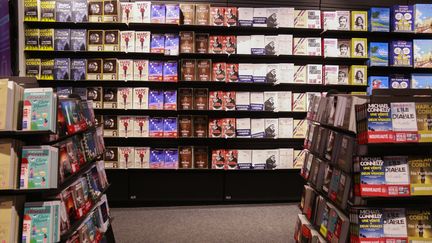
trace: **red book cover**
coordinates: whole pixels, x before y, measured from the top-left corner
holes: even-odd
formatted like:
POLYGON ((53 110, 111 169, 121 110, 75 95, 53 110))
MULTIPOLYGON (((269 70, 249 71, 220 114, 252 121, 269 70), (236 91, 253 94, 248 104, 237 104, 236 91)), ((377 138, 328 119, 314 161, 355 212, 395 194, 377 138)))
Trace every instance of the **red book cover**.
POLYGON ((224 26, 226 25, 225 18, 225 8, 221 7, 211 7, 210 10, 210 25, 217 26, 224 26))
POLYGON ((209 95, 209 110, 223 110, 224 108, 224 93, 221 91, 211 91, 209 95))
POLYGON ((226 78, 226 82, 238 82, 239 78, 238 67, 239 69, 239 67, 237 63, 227 63, 226 66, 226 72, 227 76, 226 78))
POLYGON ((233 169, 237 169, 238 153, 238 151, 236 150, 230 150, 226 151, 226 157, 225 155, 226 161, 226 169, 232 170, 233 169))
POLYGON ((238 14, 237 7, 229 7, 225 8, 225 22, 227 26, 237 26, 238 18, 238 14))
POLYGON ((222 126, 223 120, 215 119, 210 119, 209 122, 209 137, 214 138, 219 138, 223 137, 222 128, 222 126))
POLYGON ((225 157, 225 150, 221 149, 219 150, 213 150, 212 153, 212 168, 215 169, 225 169, 226 160, 225 157))
POLYGON ((236 42, 237 44, 236 36, 225 36, 223 42, 223 48, 222 52, 224 53, 231 54, 235 54, 236 52, 236 42))
POLYGON ((223 125, 222 132, 224 137, 227 138, 234 138, 236 135, 236 119, 234 118, 227 118, 223 119, 223 125))
POLYGON ((224 62, 216 62, 218 63, 213 63, 212 73, 213 81, 221 82, 225 82, 226 80, 226 63, 224 62))
POLYGON ((224 93, 224 101, 225 110, 229 111, 234 110, 235 110, 236 106, 236 100, 235 102, 236 92, 234 91, 228 91, 224 93))
POLYGON ((218 54, 224 53, 223 52, 223 50, 224 36, 210 36, 209 41, 209 53, 218 54))

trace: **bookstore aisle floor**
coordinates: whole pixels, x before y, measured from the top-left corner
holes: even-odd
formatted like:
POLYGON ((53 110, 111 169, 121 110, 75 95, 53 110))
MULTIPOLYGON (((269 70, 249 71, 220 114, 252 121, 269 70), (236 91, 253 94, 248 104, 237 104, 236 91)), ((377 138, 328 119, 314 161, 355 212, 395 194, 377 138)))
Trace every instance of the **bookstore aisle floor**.
POLYGON ((113 229, 117 242, 148 242, 155 243, 160 242, 169 243, 174 242, 179 243, 186 242, 190 243, 201 242, 211 243, 214 242, 222 242, 226 243, 235 242, 271 242, 273 243, 292 242, 296 219, 299 212, 297 203, 290 204, 229 205, 195 206, 161 207, 135 208, 111 208, 111 212, 114 218, 113 223, 113 229))

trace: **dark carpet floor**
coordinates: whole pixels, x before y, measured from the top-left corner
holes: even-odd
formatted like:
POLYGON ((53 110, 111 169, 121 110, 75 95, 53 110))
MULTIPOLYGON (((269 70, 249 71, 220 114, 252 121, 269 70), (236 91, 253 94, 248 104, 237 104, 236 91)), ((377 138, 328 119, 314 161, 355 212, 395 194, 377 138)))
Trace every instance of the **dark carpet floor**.
POLYGON ((260 204, 256 205, 188 206, 174 207, 154 207, 132 208, 112 208, 111 213, 114 218, 113 225, 114 232, 117 243, 139 243, 143 242, 156 243, 208 243, 218 242, 229 243, 254 243, 269 242, 273 243, 286 242, 293 242, 293 234, 296 217, 299 212, 296 204, 260 204))

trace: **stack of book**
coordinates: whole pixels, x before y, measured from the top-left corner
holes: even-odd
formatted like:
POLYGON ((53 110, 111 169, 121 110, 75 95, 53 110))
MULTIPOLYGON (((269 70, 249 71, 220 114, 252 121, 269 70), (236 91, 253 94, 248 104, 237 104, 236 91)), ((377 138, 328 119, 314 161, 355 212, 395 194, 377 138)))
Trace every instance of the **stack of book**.
POLYGON ((5 242, 19 242, 20 222, 20 216, 23 210, 24 198, 19 196, 12 197, 3 197, 3 195, 0 199, 0 226, 3 232, 0 239, 5 242))
POLYGON ((11 189, 17 189, 18 182, 17 177, 19 170, 19 162, 18 164, 21 149, 22 145, 22 142, 18 140, 8 139, 0 139, 0 190, 11 189))
POLYGON ((2 108, 0 111, 0 131, 13 131, 21 129, 20 119, 21 115, 20 111, 21 111, 20 107, 23 96, 24 88, 13 82, 6 79, 0 79, 0 105, 2 108))

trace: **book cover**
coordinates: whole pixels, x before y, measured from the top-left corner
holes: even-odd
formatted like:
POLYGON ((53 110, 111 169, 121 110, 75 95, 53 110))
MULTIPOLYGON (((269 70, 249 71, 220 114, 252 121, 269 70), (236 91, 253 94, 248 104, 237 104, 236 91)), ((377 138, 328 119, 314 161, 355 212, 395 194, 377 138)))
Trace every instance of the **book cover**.
POLYGON ((388 66, 389 53, 388 52, 388 43, 386 42, 370 42, 369 45, 369 56, 370 60, 369 65, 372 66, 388 66))
POLYGON ((103 22, 118 22, 119 20, 119 1, 117 0, 104 0, 103 3, 103 22))
POLYGON ((293 38, 293 55, 307 55, 308 43, 308 42, 307 38, 300 38, 297 37, 293 38))
POLYGON ((178 90, 179 102, 179 110, 192 110, 193 108, 193 90, 190 88, 181 88, 178 90))
POLYGON ((254 64, 248 63, 239 63, 238 68, 239 82, 247 83, 251 83, 253 82, 254 68, 255 67, 254 64))
POLYGON ((391 103, 392 120, 393 130, 395 132, 395 136, 396 142, 418 142, 418 137, 417 130, 418 132, 416 114, 415 103, 409 102, 401 103, 391 103))
POLYGON ((367 84, 367 66, 363 65, 354 65, 350 66, 350 80, 349 84, 354 85, 362 85, 366 86, 367 84))
POLYGON ((194 116, 193 119, 193 125, 192 123, 193 131, 193 137, 207 137, 208 131, 208 120, 207 116, 194 116))
POLYGON ((212 74, 213 80, 218 82, 222 82, 226 81, 226 63, 224 62, 215 62, 217 63, 213 63, 212 74))
POLYGON ((208 169, 209 164, 208 161, 208 148, 206 147, 194 147, 193 150, 193 160, 194 158, 193 164, 193 168, 196 169, 208 169))
POLYGON ((406 209, 407 233, 409 242, 426 242, 431 241, 432 237, 432 226, 431 209, 406 209))
POLYGON ((136 81, 145 81, 149 80, 149 72, 148 74, 149 68, 149 61, 147 60, 133 60, 133 80, 136 81))
POLYGON ((223 137, 223 133, 222 127, 223 123, 223 119, 210 119, 209 122, 209 137, 214 138, 221 138, 223 137))
POLYGON ((321 53, 322 49, 321 45, 322 43, 321 38, 314 38, 310 37, 305 39, 307 39, 307 54, 305 55, 312 56, 320 56, 323 54, 321 53))
POLYGON ((134 117, 130 116, 118 116, 119 133, 119 137, 125 137, 125 138, 134 136, 134 117))
POLYGON ((180 8, 179 4, 166 4, 166 10, 165 23, 168 24, 180 24, 180 8))
POLYGON ((432 46, 432 40, 419 39, 415 39, 414 42, 414 67, 417 68, 431 68, 432 66, 432 59, 431 61, 432 55, 432 49, 431 44, 432 46))
POLYGON ((135 116, 133 121, 134 122, 133 127, 134 128, 133 135, 135 137, 149 137, 149 118, 146 116, 135 116))
MULTIPOLYGON (((55 207, 49 202, 41 202, 39 203, 26 203, 24 207, 24 211, 23 222, 22 242, 42 242, 44 241, 49 242, 53 242, 57 239, 53 239, 54 223, 54 213, 55 207)), ((58 207, 55 208, 59 211, 58 207)))
POLYGON ((236 46, 237 42, 235 34, 230 36, 225 36, 223 39, 222 52, 228 54, 235 54, 236 52, 236 46))
POLYGON ((386 103, 373 103, 367 105, 367 111, 366 115, 367 119, 367 134, 359 134, 361 143, 363 139, 367 139, 365 142, 373 143, 374 142, 380 143, 393 142, 394 138, 392 122, 392 111, 390 105, 386 103))
POLYGON ((322 84, 322 65, 318 64, 308 64, 306 65, 307 75, 307 83, 310 84, 322 84))
POLYGON ((416 111, 417 125, 419 136, 419 142, 432 142, 432 103, 416 103, 416 111))
POLYGON ((193 81, 197 80, 196 71, 197 68, 196 67, 197 64, 195 59, 182 59, 181 62, 181 76, 180 80, 183 81, 193 81))
POLYGON ((24 44, 25 42, 24 50, 38 50, 39 48, 39 29, 28 29, 28 28, 24 30, 24 44))
POLYGON ((410 179, 408 162, 408 158, 405 156, 386 156, 383 157, 385 169, 385 182, 387 186, 387 192, 389 196, 410 196, 410 179))
POLYGON ((76 1, 72 1, 72 22, 87 22, 88 20, 88 4, 87 0, 74 0, 76 1))
POLYGON ((323 11, 322 13, 323 29, 326 30, 337 30, 338 26, 337 12, 335 11, 323 11))
POLYGON ((392 41, 390 44, 390 65, 393 66, 409 66, 409 67, 413 65, 413 45, 411 41, 392 41))
POLYGON ((225 38, 225 36, 215 36, 211 35, 209 38, 209 53, 217 54, 221 54, 223 51, 223 45, 225 38))
POLYGON ((42 59, 40 65, 40 79, 45 80, 53 80, 54 78, 54 59, 42 59))
POLYGON ((367 39, 365 38, 352 38, 351 43, 351 57, 354 58, 367 58, 368 56, 367 43, 367 39))
POLYGON ((121 31, 120 34, 120 51, 123 52, 135 52, 135 31, 121 31))
POLYGON ((254 8, 249 8, 242 7, 238 8, 238 25, 241 26, 246 26, 251 27, 253 24, 253 20, 254 8))
POLYGON ((235 110, 236 108, 236 92, 232 91, 229 91, 225 92, 223 97, 224 99, 223 104, 224 102, 225 110, 228 111, 235 110))
POLYGON ((279 122, 277 118, 275 119, 265 119, 264 124, 264 138, 278 138, 279 129, 278 124, 279 126, 279 122))
POLYGON ((70 59, 68 58, 55 58, 54 61, 54 67, 53 72, 54 76, 54 80, 69 80, 70 78, 70 59))
POLYGON ((349 39, 338 39, 337 41, 338 55, 336 56, 341 57, 351 57, 351 40, 349 39))
POLYGON ((163 137, 172 137, 176 138, 178 133, 177 132, 177 128, 178 126, 177 121, 177 117, 169 117, 163 119, 163 137))
POLYGON ((180 37, 180 53, 194 53, 195 51, 195 32, 193 31, 180 31, 179 35, 180 37))
POLYGON ((103 74, 102 79, 105 80, 118 80, 118 72, 117 67, 118 69, 117 60, 118 59, 112 58, 105 58, 107 59, 103 59, 103 74))
POLYGON ((307 28, 316 29, 321 29, 321 11, 319 10, 307 10, 307 28))
POLYGON ((432 83, 431 81, 432 77, 430 74, 412 73, 411 76, 411 88, 414 89, 432 89, 432 83))
POLYGON ((248 92, 236 92, 235 101, 236 99, 236 110, 249 110, 250 108, 250 93, 248 92))
POLYGON ((151 35, 150 48, 150 52, 153 53, 164 53, 165 51, 165 35, 163 34, 153 34, 151 35))
POLYGON ((236 49, 237 54, 243 54, 250 55, 251 53, 251 36, 237 36, 237 51, 236 49))
POLYGON ((135 160, 134 155, 134 148, 132 147, 120 147, 118 148, 119 152, 119 167, 117 168, 124 168, 122 169, 129 168, 134 168, 134 164, 135 160))
POLYGON ((222 133, 225 138, 235 138, 236 136, 236 119, 234 118, 224 118, 222 122, 222 133))
POLYGON ((70 32, 70 42, 71 50, 76 51, 85 51, 87 48, 86 43, 87 45, 87 30, 83 29, 71 29, 70 32))
POLYGON ((164 164, 163 168, 168 169, 177 169, 179 166, 179 156, 178 149, 165 149, 164 154, 165 152, 164 160, 164 164))
POLYGON ((222 149, 218 149, 220 150, 213 150, 212 153, 212 169, 225 169, 226 161, 225 156, 226 158, 226 151, 222 149))
POLYGON ((133 22, 133 14, 137 11, 134 9, 136 6, 136 4, 132 2, 120 2, 120 22, 125 23, 133 22))
POLYGON ((178 80, 178 65, 177 61, 165 61, 163 64, 163 81, 168 82, 177 82, 178 80))
POLYGON ((217 26, 222 26, 226 25, 225 18, 225 8, 223 7, 210 7, 210 25, 217 26))
POLYGON ((334 38, 324 38, 323 41, 324 57, 337 57, 338 55, 338 39, 334 38))
POLYGON ((148 109, 153 110, 163 110, 164 104, 164 92, 161 90, 150 90, 149 93, 148 109))
POLYGON ((400 240, 401 241, 405 241, 407 238, 407 220, 406 216, 405 209, 397 208, 387 208, 383 210, 383 215, 384 221, 383 223, 384 235, 387 241, 395 240, 396 241, 400 240))
POLYGON ((193 4, 181 3, 180 6, 181 15, 181 19, 180 23, 184 25, 193 25, 195 22, 195 5, 193 4))
POLYGON ((250 120, 251 122, 250 126, 251 128, 251 137, 254 138, 264 138, 265 132, 265 119, 252 119, 250 120))
POLYGON ((221 91, 210 91, 209 94, 209 110, 222 110, 226 107, 223 106, 225 105, 224 100, 224 93, 221 91))
POLYGON ((432 22, 432 5, 430 4, 415 4, 414 6, 415 20, 414 19, 415 27, 415 32, 418 33, 432 33, 432 28, 431 30, 430 26, 432 22))
POLYGON ((192 137, 192 117, 190 116, 185 115, 183 116, 179 116, 178 119, 179 126, 178 130, 179 137, 192 137))
POLYGON ((163 92, 164 97, 163 104, 163 109, 166 110, 177 110, 177 90, 167 90, 163 92))
POLYGON ((71 38, 69 29, 55 29, 54 32, 54 50, 59 51, 63 51, 70 50, 71 45, 70 44, 71 38))
POLYGON ((24 21, 38 21, 40 18, 40 11, 38 7, 38 5, 39 1, 35 0, 25 0, 23 5, 24 7, 24 21))
POLYGON ((195 36, 195 52, 198 53, 209 53, 209 34, 196 33, 195 36))
POLYGON ((392 7, 391 12, 391 27, 393 32, 413 32, 414 30, 414 9, 412 5, 396 5, 392 7))
POLYGON ((127 87, 118 87, 117 90, 117 105, 119 109, 132 109, 133 107, 133 88, 127 87))
POLYGON ((304 93, 292 93, 293 97, 292 100, 293 104, 292 107, 292 111, 303 112, 307 111, 306 108, 307 104, 306 100, 307 100, 306 94, 304 93))
POLYGON ((237 7, 226 7, 225 10, 225 14, 224 18, 225 23, 228 27, 233 26, 237 26, 238 18, 238 11, 237 7))
POLYGON ((104 153, 104 157, 105 166, 104 164, 105 169, 118 168, 119 158, 119 156, 118 147, 106 147, 106 149, 104 153))
POLYGON ((308 28, 308 21, 307 10, 294 10, 294 28, 308 28))
POLYGON ((181 146, 178 151, 179 157, 179 168, 182 169, 189 169, 193 168, 193 153, 192 155, 193 148, 190 146, 181 146))
POLYGON ((118 121, 117 116, 103 116, 103 133, 104 137, 117 137, 118 135, 118 121))
MULTIPOLYGON (((132 9, 134 11, 132 15, 132 22, 145 23, 150 23, 151 21, 151 13, 152 11, 151 6, 151 2, 149 1, 137 1, 132 9)), ((165 17, 165 13, 164 16, 162 17, 165 17)))
POLYGON ((135 42, 134 40, 135 46, 135 52, 140 52, 149 53, 150 51, 150 45, 151 35, 150 31, 135 31, 135 42))
POLYGON ((337 21, 338 25, 337 26, 337 30, 342 30, 349 31, 350 29, 351 24, 350 23, 351 17, 350 19, 351 13, 350 11, 336 11, 337 21))
POLYGON ((265 36, 263 35, 251 35, 250 41, 250 45, 251 49, 250 51, 252 55, 265 55, 265 36))
POLYGON ((55 12, 56 22, 71 22, 72 20, 72 2, 63 0, 57 0, 56 3, 55 8, 55 12))
POLYGON ((264 93, 262 92, 250 92, 250 110, 257 111, 262 111, 264 108, 264 93))
POLYGON ((366 11, 351 11, 351 19, 352 17, 351 24, 351 30, 354 31, 367 31, 368 29, 368 12, 366 11))
POLYGON ((153 117, 149 119, 149 136, 152 137, 163 137, 164 129, 164 119, 160 117, 153 117))
POLYGON ((86 79, 89 80, 101 80, 102 78, 102 59, 87 59, 86 68, 86 79))
POLYGON ((197 88, 193 90, 194 92, 194 109, 197 110, 207 110, 208 108, 208 90, 204 88, 197 88))
POLYGON ((371 95, 373 90, 376 89, 389 89, 389 77, 387 76, 369 76, 368 81, 368 95, 371 95))
POLYGON ((229 170, 237 169, 238 157, 238 151, 236 150, 226 150, 225 157, 225 164, 226 164, 225 168, 229 170))
POLYGON ((410 156, 408 159, 409 170, 410 180, 410 192, 412 196, 421 195, 430 195, 432 192, 430 185, 432 184, 432 159, 427 157, 415 156, 410 156))
POLYGON ((196 4, 195 7, 196 11, 195 12, 196 16, 195 23, 197 25, 210 25, 210 5, 208 4, 196 4))
POLYGON ((212 69, 212 64, 210 59, 198 59, 197 62, 197 81, 211 81, 212 79, 212 75, 211 67, 212 69))
POLYGON ((39 50, 50 51, 54 50, 54 38, 53 40, 54 34, 54 29, 40 29, 39 32, 39 50))
POLYGON ((359 240, 363 240, 384 239, 384 219, 383 210, 379 209, 358 209, 355 215, 355 220, 358 221, 358 233, 359 240))
POLYGON ((306 120, 304 120, 294 119, 293 137, 294 138, 305 138, 306 136, 307 128, 307 124, 306 120))
POLYGON ((164 62, 162 61, 149 61, 148 80, 151 81, 163 81, 163 72, 164 62))
POLYGON ((177 34, 165 34, 165 41, 164 54, 170 56, 178 56, 179 54, 179 41, 180 43, 179 35, 177 34))
POLYGON ((238 82, 239 80, 239 64, 233 63, 227 63, 226 66, 226 75, 227 73, 226 81, 229 82, 238 82))
POLYGON ((104 51, 113 51, 118 52, 120 49, 120 32, 117 30, 105 30, 104 33, 104 46, 103 44, 104 51))
POLYGON ((102 87, 88 87, 87 90, 87 100, 89 100, 93 101, 93 108, 102 108, 102 87))
POLYGON ((240 169, 251 169, 252 167, 252 150, 237 150, 237 168, 240 169))
POLYGON ((249 118, 237 118, 236 121, 236 137, 243 137, 250 138, 251 136, 251 119, 249 118))
POLYGON ((390 30, 390 9, 388 8, 382 8, 374 7, 369 10, 370 23, 369 21, 369 30, 373 32, 389 32, 390 30))
POLYGON ((106 109, 116 109, 117 107, 117 87, 110 87, 108 88, 103 88, 103 108, 106 109))
POLYGON ((164 4, 152 4, 151 7, 150 18, 150 22, 153 23, 162 23, 162 24, 166 22, 166 5, 164 4))
POLYGON ((103 22, 103 1, 101 0, 91 0, 89 1, 88 2, 88 14, 89 22, 103 22))
POLYGON ((254 8, 253 11, 253 27, 267 27, 267 9, 265 8, 254 8))
POLYGON ((87 50, 90 51, 100 51, 104 50, 103 47, 104 35, 104 31, 102 30, 88 30, 87 35, 87 50))
POLYGON ((267 151, 265 150, 252 150, 252 169, 266 169, 267 155, 267 151))
POLYGON ((133 103, 132 108, 135 109, 148 109, 149 92, 149 88, 143 87, 135 87, 137 88, 133 88, 133 99, 132 97, 133 103))
POLYGON ((294 83, 304 83, 304 85, 307 81, 307 70, 306 65, 295 65, 294 68, 294 74, 293 79, 294 83))
POLYGON ((23 111, 22 130, 48 130, 55 131, 55 125, 53 121, 55 116, 55 109, 53 89, 51 88, 37 88, 33 89, 27 89, 24 91, 23 102, 23 111))
POLYGON ((31 77, 40 78, 41 66, 41 59, 35 59, 31 58, 33 59, 27 59, 25 60, 26 70, 26 77, 31 77))

